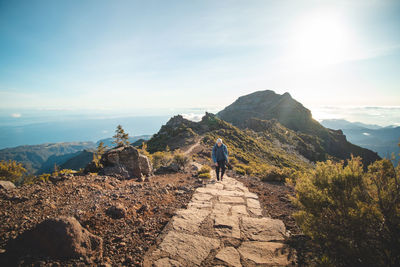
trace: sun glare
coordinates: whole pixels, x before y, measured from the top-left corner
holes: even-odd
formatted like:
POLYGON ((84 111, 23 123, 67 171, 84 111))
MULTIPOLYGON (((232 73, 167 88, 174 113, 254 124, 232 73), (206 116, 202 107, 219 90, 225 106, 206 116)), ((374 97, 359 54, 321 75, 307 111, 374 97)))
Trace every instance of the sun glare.
POLYGON ((309 16, 301 18, 294 26, 291 39, 289 51, 290 60, 303 66, 318 66, 338 63, 347 59, 351 56, 352 36, 349 31, 349 27, 343 19, 339 16, 335 16, 328 13, 319 12, 316 14, 310 14, 309 16))

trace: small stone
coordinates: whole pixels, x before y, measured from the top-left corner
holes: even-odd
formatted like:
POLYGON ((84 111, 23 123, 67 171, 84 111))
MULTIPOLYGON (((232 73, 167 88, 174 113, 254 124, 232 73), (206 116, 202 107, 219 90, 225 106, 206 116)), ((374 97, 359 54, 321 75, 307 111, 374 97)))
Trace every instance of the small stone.
POLYGON ((126 215, 126 211, 125 207, 121 204, 117 204, 112 206, 108 209, 107 208, 106 214, 110 216, 111 218, 116 219, 120 219, 125 217, 126 215))

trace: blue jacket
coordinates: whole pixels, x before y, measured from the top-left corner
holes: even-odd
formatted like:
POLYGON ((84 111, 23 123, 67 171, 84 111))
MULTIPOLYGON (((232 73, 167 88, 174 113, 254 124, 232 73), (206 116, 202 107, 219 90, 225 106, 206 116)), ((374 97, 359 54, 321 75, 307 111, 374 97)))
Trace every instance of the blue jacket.
POLYGON ((215 144, 212 150, 212 158, 214 163, 218 161, 216 160, 221 160, 225 159, 227 163, 229 161, 228 158, 228 150, 225 144, 222 144, 221 147, 223 151, 223 159, 219 158, 218 157, 217 153, 220 148, 217 144, 215 144))

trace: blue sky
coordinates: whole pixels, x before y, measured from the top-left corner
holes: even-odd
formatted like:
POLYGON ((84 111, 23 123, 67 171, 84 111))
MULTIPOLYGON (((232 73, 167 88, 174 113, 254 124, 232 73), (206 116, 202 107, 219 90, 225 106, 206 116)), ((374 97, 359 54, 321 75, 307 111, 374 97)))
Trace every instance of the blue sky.
POLYGON ((162 113, 166 110, 195 108, 217 110, 233 102, 237 97, 257 90, 272 89, 279 93, 287 92, 318 115, 318 107, 357 106, 391 107, 400 105, 400 1, 371 0, 349 1, 269 1, 265 0, 239 1, 164 1, 38 1, 0 0, 0 107, 17 119, 26 110, 87 110, 102 112, 132 112, 140 110, 156 110, 162 113))

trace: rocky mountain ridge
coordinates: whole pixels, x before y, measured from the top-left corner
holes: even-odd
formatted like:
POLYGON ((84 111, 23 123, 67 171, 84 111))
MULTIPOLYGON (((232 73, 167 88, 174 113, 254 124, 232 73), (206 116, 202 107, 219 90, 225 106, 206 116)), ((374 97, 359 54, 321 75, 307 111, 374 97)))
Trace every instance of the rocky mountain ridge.
POLYGON ((289 93, 285 93, 281 95, 269 90, 259 91, 240 97, 233 103, 221 111, 217 113, 218 117, 242 129, 249 128, 249 120, 254 118, 262 120, 276 120, 284 126, 299 134, 303 137, 307 135, 306 139, 310 141, 310 143, 318 146, 316 150, 318 154, 313 157, 320 161, 324 161, 332 157, 341 160, 347 159, 352 155, 362 157, 365 164, 367 165, 380 158, 377 153, 370 150, 359 147, 347 141, 346 137, 341 130, 334 130, 326 128, 312 118, 311 112, 300 103, 291 97, 289 93))

